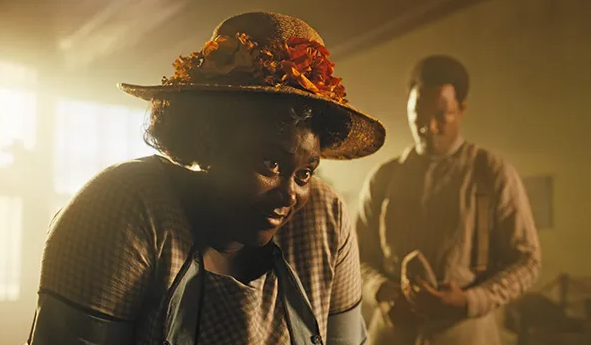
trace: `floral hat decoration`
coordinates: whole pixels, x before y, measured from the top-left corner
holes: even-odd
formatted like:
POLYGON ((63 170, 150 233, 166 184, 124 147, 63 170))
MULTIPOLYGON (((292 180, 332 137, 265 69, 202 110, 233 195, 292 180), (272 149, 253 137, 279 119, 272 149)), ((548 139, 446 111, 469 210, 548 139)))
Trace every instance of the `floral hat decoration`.
POLYGON ((304 99, 316 99, 326 106, 321 113, 331 112, 347 124, 348 131, 340 142, 323 150, 321 157, 331 159, 352 159, 366 156, 375 152, 383 145, 385 138, 385 129, 380 122, 349 105, 341 78, 333 76, 335 64, 329 60, 330 55, 322 39, 316 31, 305 22, 297 18, 281 14, 264 12, 251 12, 237 15, 225 20, 215 29, 211 40, 207 42, 201 50, 178 58, 173 64, 175 73, 171 78, 164 77, 161 85, 149 86, 118 84, 119 88, 129 94, 149 101, 163 94, 178 92, 218 91, 223 92, 261 92, 291 95, 304 99))

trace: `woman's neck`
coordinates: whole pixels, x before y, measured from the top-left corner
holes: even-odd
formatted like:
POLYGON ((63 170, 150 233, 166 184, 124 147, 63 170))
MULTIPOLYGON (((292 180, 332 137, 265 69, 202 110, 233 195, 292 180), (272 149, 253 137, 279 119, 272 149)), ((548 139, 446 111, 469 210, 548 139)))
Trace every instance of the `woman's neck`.
POLYGON ((230 248, 226 247, 221 250, 211 247, 206 248, 203 253, 204 266, 207 271, 221 275, 231 276, 245 284, 256 279, 268 271, 272 266, 273 262, 272 249, 271 245, 260 247, 247 247, 242 245, 230 248))
POLYGON ((195 240, 201 245, 205 269, 216 274, 231 276, 246 283, 259 277, 271 268, 273 261, 269 245, 262 247, 249 247, 235 240, 231 234, 236 231, 235 225, 219 222, 226 217, 216 217, 219 213, 216 209, 215 204, 206 200, 211 200, 206 173, 192 171, 172 163, 168 166, 172 177, 173 186, 179 195, 182 206, 194 231, 195 240))

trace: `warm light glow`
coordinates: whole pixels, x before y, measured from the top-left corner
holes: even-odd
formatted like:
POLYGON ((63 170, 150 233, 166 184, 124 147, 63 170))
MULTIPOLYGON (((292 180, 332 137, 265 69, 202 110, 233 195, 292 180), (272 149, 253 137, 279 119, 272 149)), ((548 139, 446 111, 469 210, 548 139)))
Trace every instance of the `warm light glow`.
POLYGON ((37 82, 37 74, 35 70, 24 65, 4 61, 0 61, 0 77, 0 88, 15 89, 30 89, 36 86, 37 82))
MULTIPOLYGON (((68 100, 58 100, 56 110, 54 178, 55 192, 60 195, 48 196, 49 203, 48 207, 54 215, 55 208, 61 207, 80 187, 101 170, 110 165, 122 161, 153 154, 155 152, 142 141, 143 126, 146 113, 145 109, 130 109, 125 107, 68 100)), ((19 150, 35 150, 37 119, 37 98, 35 87, 35 73, 25 67, 0 62, 0 134, 0 301, 19 299, 21 294, 22 275, 23 269, 21 261, 23 256, 22 239, 24 233, 39 229, 23 229, 23 217, 40 217, 39 212, 34 208, 23 208, 23 198, 19 195, 14 195, 15 191, 10 184, 3 184, 2 176, 17 176, 20 172, 14 163, 15 158, 8 152, 15 148, 19 150)), ((25 191, 17 188, 17 194, 25 191)), ((39 236, 43 236, 44 232, 39 232, 39 236)))
POLYGON ((60 100, 57 107, 56 120, 55 185, 56 192, 60 194, 72 195, 93 176, 106 167, 115 163, 130 159, 153 154, 155 152, 142 141, 142 132, 146 110, 128 108, 110 105, 69 100, 60 100))
POLYGON ((20 293, 21 254, 22 218, 22 199, 11 197, 0 197, 0 301, 7 300, 18 300, 20 293))
POLYGON ((14 144, 17 141, 21 142, 26 149, 32 149, 35 142, 35 131, 36 101, 35 94, 21 89, 12 89, 0 88, 0 168, 5 167, 11 164, 13 159, 11 155, 1 151, 14 144))
MULTIPOLYGON (((37 107, 34 89, 36 82, 36 74, 35 70, 19 65, 4 62, 0 62, 0 173, 11 172, 10 168, 16 157, 6 151, 16 145, 23 149, 29 150, 33 149, 35 144, 37 107)), ((22 250, 23 220, 23 202, 21 198, 9 195, 2 188, 2 181, 0 176, 0 301, 11 301, 19 299, 21 292, 22 250)))

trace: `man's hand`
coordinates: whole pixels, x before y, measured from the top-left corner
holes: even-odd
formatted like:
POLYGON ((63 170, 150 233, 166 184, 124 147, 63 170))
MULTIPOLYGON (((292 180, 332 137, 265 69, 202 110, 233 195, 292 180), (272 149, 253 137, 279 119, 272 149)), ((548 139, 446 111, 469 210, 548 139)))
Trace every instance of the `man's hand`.
POLYGON ((378 304, 386 302, 390 302, 396 300, 401 294, 400 285, 392 281, 388 280, 381 285, 376 293, 375 298, 378 304))
POLYGON ((391 281, 388 281, 381 285, 376 294, 376 300, 383 315, 386 323, 389 327, 394 327, 406 324, 416 324, 420 322, 419 318, 412 310, 407 300, 402 293, 399 285, 391 281))
POLYGON ((453 283, 442 285, 437 289, 421 279, 417 279, 420 288, 418 292, 412 295, 411 304, 417 313, 427 318, 464 318, 467 314, 467 298, 463 290, 457 284, 453 283))

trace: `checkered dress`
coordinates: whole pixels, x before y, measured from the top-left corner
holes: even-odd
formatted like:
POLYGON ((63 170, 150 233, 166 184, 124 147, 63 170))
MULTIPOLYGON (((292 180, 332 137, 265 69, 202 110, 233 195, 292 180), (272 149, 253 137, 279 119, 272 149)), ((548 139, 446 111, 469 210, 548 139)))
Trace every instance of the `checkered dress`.
MULTIPOLYGON (((44 251, 41 274, 40 291, 56 294, 85 310, 96 312, 134 324, 137 344, 162 344, 165 318, 164 298, 180 268, 187 258, 192 244, 191 228, 173 188, 166 170, 157 157, 150 157, 109 167, 87 183, 60 213, 52 223, 44 251)), ((332 189, 319 179, 312 179, 310 202, 277 234, 276 241, 303 284, 319 324, 322 336, 326 337, 328 315, 348 310, 359 302, 361 297, 358 252, 355 232, 351 231, 342 202, 332 189)), ((209 344, 289 344, 289 337, 278 287, 278 281, 273 271, 269 272, 246 285, 230 277, 206 273, 205 299, 199 342, 209 344)))

